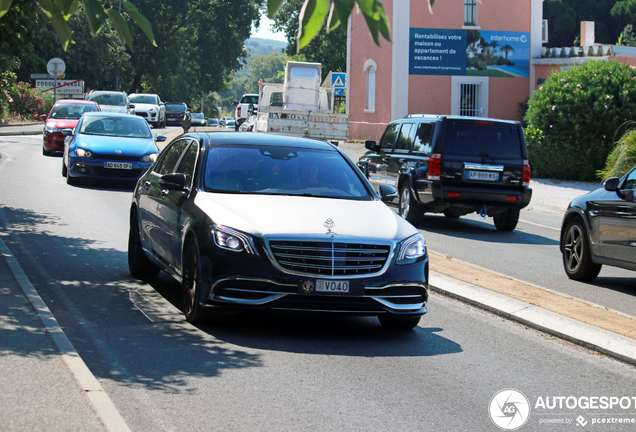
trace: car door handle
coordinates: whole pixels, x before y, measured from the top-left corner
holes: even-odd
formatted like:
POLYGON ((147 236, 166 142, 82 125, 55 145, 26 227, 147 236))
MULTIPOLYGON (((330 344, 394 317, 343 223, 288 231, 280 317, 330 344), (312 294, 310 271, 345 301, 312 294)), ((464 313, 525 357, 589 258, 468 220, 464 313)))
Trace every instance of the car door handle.
POLYGON ((145 181, 144 184, 144 188, 147 192, 148 191, 151 185, 151 182, 149 181, 145 181))

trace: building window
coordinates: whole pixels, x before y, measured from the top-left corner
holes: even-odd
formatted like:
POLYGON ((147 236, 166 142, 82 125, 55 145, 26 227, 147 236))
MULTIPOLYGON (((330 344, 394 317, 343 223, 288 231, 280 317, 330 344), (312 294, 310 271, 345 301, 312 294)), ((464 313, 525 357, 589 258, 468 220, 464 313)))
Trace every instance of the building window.
POLYGON ((464 21, 464 26, 477 26, 477 6, 478 0, 464 0, 465 9, 464 10, 465 14, 464 21))
POLYGON ((480 101, 481 89, 481 84, 460 84, 460 92, 461 98, 459 116, 477 116, 481 114, 480 109, 481 105, 480 101))
POLYGON ((376 81, 375 77, 377 68, 377 64, 372 60, 370 59, 365 62, 364 69, 366 77, 366 97, 365 112, 375 112, 375 99, 376 81))

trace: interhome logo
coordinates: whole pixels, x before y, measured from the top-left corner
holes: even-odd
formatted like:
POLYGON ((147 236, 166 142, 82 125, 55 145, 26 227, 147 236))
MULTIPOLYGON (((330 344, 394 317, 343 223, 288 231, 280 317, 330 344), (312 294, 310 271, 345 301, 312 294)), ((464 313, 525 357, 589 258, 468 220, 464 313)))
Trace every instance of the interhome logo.
POLYGON ((494 395, 489 404, 489 410, 490 418, 496 426, 503 430, 516 430, 523 426, 528 420, 530 413, 530 405, 529 401, 525 395, 517 390, 511 389, 506 389, 500 391, 494 395))

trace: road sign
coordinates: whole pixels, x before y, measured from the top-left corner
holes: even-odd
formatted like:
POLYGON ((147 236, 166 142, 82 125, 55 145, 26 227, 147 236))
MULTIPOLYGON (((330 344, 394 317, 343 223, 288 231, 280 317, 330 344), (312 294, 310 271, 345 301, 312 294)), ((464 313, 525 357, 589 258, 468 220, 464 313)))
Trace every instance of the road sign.
POLYGON ((65 64, 63 60, 59 58, 51 58, 47 64, 47 70, 51 76, 58 77, 64 74, 65 70, 65 64))
POLYGON ((84 84, 83 80, 59 80, 50 79, 46 80, 36 80, 36 89, 44 92, 53 90, 57 84, 56 92, 60 94, 83 94, 84 84))
POLYGON ((45 74, 31 74, 31 79, 36 79, 34 80, 41 79, 48 79, 53 78, 52 76, 47 73, 45 74))
POLYGON ((334 94, 341 96, 345 94, 346 80, 346 73, 337 73, 331 72, 331 83, 334 90, 334 94))

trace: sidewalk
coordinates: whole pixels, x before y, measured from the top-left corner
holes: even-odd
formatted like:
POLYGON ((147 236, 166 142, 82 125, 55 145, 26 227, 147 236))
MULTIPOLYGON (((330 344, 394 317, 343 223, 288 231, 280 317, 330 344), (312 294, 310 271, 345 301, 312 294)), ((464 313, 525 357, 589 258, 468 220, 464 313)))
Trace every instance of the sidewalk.
POLYGON ((0 136, 30 135, 39 135, 43 134, 44 124, 42 121, 37 123, 22 124, 12 125, 0 125, 0 136))

